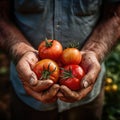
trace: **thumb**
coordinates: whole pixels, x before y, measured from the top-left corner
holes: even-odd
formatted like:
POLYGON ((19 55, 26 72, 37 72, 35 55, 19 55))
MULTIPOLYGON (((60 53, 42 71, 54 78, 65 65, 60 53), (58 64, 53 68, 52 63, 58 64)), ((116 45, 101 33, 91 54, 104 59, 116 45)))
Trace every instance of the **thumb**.
POLYGON ((33 72, 32 71, 30 79, 28 81, 29 84, 33 86, 37 84, 38 82, 38 80, 36 74, 33 72))
POLYGON ((18 75, 20 78, 21 79, 25 81, 23 82, 26 82, 31 85, 33 86, 37 84, 38 81, 37 78, 36 74, 33 72, 28 62, 24 61, 20 61, 17 65, 16 67, 18 74, 18 75))
POLYGON ((100 71, 100 70, 93 67, 93 68, 90 69, 87 74, 83 77, 82 82, 83 83, 81 83, 83 88, 86 88, 95 83, 96 80, 100 71))

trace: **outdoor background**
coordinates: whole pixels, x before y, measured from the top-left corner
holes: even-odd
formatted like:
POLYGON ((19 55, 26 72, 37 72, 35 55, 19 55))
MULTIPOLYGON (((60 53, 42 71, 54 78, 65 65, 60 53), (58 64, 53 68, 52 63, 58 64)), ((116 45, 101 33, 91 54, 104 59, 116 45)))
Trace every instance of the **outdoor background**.
MULTIPOLYGON (((110 53, 105 62, 107 73, 106 71, 105 84, 105 98, 104 103, 103 116, 103 120, 120 120, 120 43, 118 43, 118 44, 114 49, 111 54, 110 53)), ((10 104, 11 96, 10 97, 11 85, 9 79, 9 60, 6 54, 4 53, 0 50, 0 120, 9 120, 10 116, 9 108, 10 104)))

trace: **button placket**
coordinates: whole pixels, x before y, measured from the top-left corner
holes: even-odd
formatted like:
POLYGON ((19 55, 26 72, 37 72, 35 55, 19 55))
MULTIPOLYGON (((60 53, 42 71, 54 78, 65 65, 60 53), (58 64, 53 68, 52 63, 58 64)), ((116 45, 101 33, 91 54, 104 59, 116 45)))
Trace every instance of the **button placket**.
POLYGON ((61 35, 61 28, 60 30, 61 26, 61 19, 62 15, 61 12, 62 14, 61 1, 57 0, 55 0, 55 4, 54 8, 55 6, 54 17, 54 32, 55 38, 60 39, 61 35))

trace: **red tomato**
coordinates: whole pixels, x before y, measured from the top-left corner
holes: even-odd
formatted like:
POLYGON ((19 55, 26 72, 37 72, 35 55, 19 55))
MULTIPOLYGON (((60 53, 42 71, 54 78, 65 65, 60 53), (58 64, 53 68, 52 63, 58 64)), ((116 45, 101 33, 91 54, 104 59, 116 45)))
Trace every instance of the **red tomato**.
POLYGON ((46 58, 54 60, 60 59, 59 58, 61 55, 63 51, 63 48, 60 42, 56 40, 44 40, 46 41, 42 41, 39 46, 38 49, 39 55, 41 59, 46 59, 46 58))
POLYGON ((36 74, 39 80, 40 79, 44 79, 42 80, 46 79, 50 79, 54 81, 54 83, 57 83, 59 76, 60 71, 58 66, 57 63, 50 59, 44 59, 42 60, 41 60, 37 63, 36 64, 33 69, 33 70, 36 74))
POLYGON ((60 76, 60 81, 59 79, 60 85, 65 85, 72 90, 77 90, 81 89, 81 81, 85 73, 84 72, 82 68, 78 65, 68 65, 64 67, 61 71, 60 76))
POLYGON ((82 56, 80 51, 76 48, 66 48, 65 50, 64 48, 62 55, 61 54, 61 59, 62 63, 66 65, 73 64, 79 64, 81 62, 82 56))

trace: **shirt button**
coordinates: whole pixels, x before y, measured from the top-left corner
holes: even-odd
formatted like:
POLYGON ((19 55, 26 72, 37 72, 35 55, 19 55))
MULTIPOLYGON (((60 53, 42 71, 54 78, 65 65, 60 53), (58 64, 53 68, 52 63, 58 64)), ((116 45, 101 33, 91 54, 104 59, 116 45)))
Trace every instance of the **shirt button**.
POLYGON ((56 27, 57 28, 59 28, 61 26, 57 24, 56 27))

